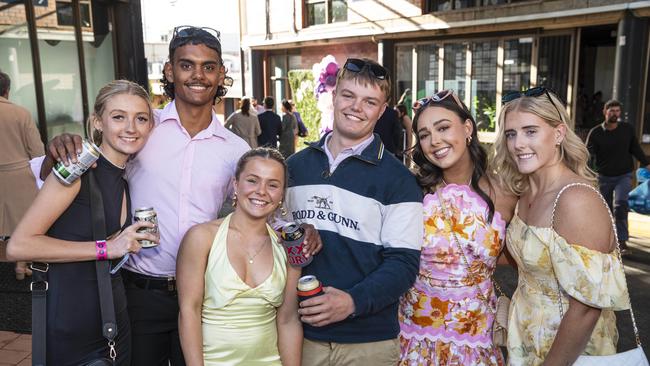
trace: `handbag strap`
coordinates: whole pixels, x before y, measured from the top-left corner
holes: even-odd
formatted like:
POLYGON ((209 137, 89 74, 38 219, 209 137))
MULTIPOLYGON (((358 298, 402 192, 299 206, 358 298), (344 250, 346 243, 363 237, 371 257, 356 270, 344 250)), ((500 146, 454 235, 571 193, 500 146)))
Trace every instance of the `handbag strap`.
MULTIPOLYGON (((98 285, 103 336, 108 340, 109 356, 114 362, 116 358, 115 341, 118 332, 116 323, 112 287, 112 282, 110 274, 110 261, 106 260, 101 261, 96 260, 96 272, 98 285)), ((106 231, 103 200, 96 178, 92 169, 82 176, 89 186, 91 215, 93 228, 93 240, 106 240, 106 231)))
MULTIPOLYGON (((595 192, 600 198, 606 209, 609 215, 614 234, 614 240, 617 242, 615 250, 616 257, 620 263, 623 270, 626 283, 627 300, 629 304, 629 311, 632 322, 636 345, 641 347, 640 337, 633 310, 625 273, 625 267, 621 255, 616 226, 613 216, 609 207, 601 193, 594 187, 585 183, 577 182, 576 182, 565 185, 559 192, 554 201, 553 205, 551 221, 551 227, 554 227, 556 210, 559 199, 566 189, 576 186, 581 186, 589 188, 595 192)), ((554 272, 554 276, 556 280, 558 291, 558 300, 561 318, 563 318, 564 314, 562 302, 561 287, 558 279, 554 272)))
MULTIPOLYGON (((443 215, 446 220, 450 226, 450 231, 460 253, 465 266, 466 266, 468 273, 472 278, 473 282, 476 287, 479 299, 484 302, 490 311, 496 316, 497 311, 496 308, 492 308, 488 299, 483 292, 480 286, 479 287, 479 282, 471 271, 471 267, 458 238, 456 234, 453 229, 453 225, 450 214, 448 215, 444 201, 441 194, 436 189, 436 194, 440 202, 443 215)), ((495 285, 501 296, 506 296, 497 285, 495 285)), ((490 276, 492 278, 494 271, 494 269, 490 276)), ((493 284, 497 283, 493 280, 493 284)))
POLYGON ((49 267, 49 263, 34 262, 29 266, 32 270, 32 281, 30 284, 30 289, 32 293, 32 364, 35 366, 46 366, 46 335, 47 293, 48 287, 47 274, 49 267))

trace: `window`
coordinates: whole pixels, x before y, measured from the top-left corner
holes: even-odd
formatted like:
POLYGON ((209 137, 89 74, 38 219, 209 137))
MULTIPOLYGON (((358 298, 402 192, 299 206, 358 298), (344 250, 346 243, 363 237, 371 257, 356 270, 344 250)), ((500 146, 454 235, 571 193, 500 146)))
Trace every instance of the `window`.
POLYGON ((531 84, 531 75, 530 75, 533 37, 525 37, 523 38, 507 40, 504 43, 503 79, 503 95, 510 92, 527 90, 531 84))
POLYGON ((445 11, 465 9, 483 6, 491 6, 524 2, 531 0, 427 0, 423 3, 424 13, 435 12, 441 12, 445 11))
POLYGON ((483 130, 494 131, 496 123, 496 108, 497 60, 498 42, 495 40, 474 43, 471 45, 472 53, 472 68, 470 108, 471 112, 475 117, 477 124, 479 130, 483 130))
POLYGON ((443 89, 452 89, 456 91, 461 100, 465 100, 466 82, 466 64, 467 44, 445 44, 444 49, 444 56, 443 89))
POLYGON ((306 14, 307 26, 309 26, 347 21, 347 0, 306 0, 306 14))
POLYGON ((439 50, 438 46, 431 44, 426 45, 421 45, 417 46, 417 60, 418 64, 417 75, 417 97, 418 99, 433 95, 436 92, 442 89, 439 84, 439 69, 438 56, 439 50))
MULTIPOLYGON (((70 1, 56 1, 56 10, 57 22, 59 26, 74 26, 74 22, 72 2, 70 1)), ((82 27, 89 28, 92 26, 90 12, 90 1, 80 1, 81 25, 82 27)))
POLYGON ((567 88, 569 76, 570 62, 570 52, 571 36, 567 35, 562 35, 558 36, 552 36, 540 37, 539 46, 538 75, 537 86, 545 86, 555 91, 562 100, 567 102, 567 88))

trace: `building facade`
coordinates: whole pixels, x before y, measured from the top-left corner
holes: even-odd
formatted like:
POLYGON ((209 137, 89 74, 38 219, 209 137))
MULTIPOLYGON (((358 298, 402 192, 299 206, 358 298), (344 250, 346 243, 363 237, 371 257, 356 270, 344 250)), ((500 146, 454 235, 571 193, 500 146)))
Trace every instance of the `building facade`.
POLYGON ((564 101, 580 135, 585 136, 588 129, 602 121, 602 104, 610 98, 617 98, 624 104, 625 120, 634 125, 646 151, 650 151, 650 103, 648 62, 650 1, 589 0, 262 0, 240 0, 242 45, 246 59, 251 65, 246 94, 291 97, 286 81, 287 71, 294 69, 309 69, 325 55, 332 54, 340 64, 348 57, 365 57, 377 60, 390 70, 394 80, 393 103, 400 98, 408 103, 442 89, 454 89, 471 109, 486 139, 493 138, 502 95, 536 86, 545 86, 555 90, 564 101))
POLYGON ((9 100, 30 110, 39 128, 43 141, 63 132, 83 133, 83 126, 92 110, 95 95, 104 84, 119 77, 135 81, 147 88, 147 72, 143 49, 140 4, 138 0, 11 0, 0 2, 0 70, 8 74, 12 82, 9 100))

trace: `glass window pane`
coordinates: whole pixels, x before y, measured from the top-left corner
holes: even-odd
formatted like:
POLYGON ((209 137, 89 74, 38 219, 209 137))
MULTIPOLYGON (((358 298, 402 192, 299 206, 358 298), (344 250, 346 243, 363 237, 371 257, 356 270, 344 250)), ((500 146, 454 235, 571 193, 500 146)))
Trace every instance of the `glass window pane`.
POLYGON ((115 79, 115 72, 113 52, 112 33, 109 32, 105 35, 96 35, 84 34, 84 40, 83 44, 84 50, 87 85, 89 108, 89 112, 92 112, 96 96, 99 90, 107 83, 115 79), (86 39, 86 37, 94 39, 86 39))
POLYGON ((570 64, 569 66, 571 35, 556 36, 541 37, 539 44, 538 79, 537 85, 544 86, 553 90, 566 102, 567 98, 566 94, 567 90, 570 64))
POLYGON ((2 5, 6 8, 0 11, 0 55, 0 70, 8 75, 11 81, 9 97, 10 101, 29 110, 34 120, 38 122, 38 116, 32 64, 32 57, 23 3, 16 3, 12 6, 2 5))
POLYGON ((82 101, 77 50, 73 28, 60 28, 57 23, 57 14, 54 10, 58 3, 49 2, 52 11, 50 15, 41 16, 37 18, 38 43, 41 63, 46 117, 49 137, 68 132, 84 135, 84 115, 82 101))
POLYGON ((452 0, 439 0, 434 2, 436 6, 432 8, 436 10, 434 11, 447 11, 452 10, 452 0))
POLYGON ((466 44, 446 44, 444 47, 444 72, 443 89, 452 89, 457 92, 460 99, 464 101, 466 88, 465 84, 466 68, 466 44))
POLYGON ((312 3, 308 4, 308 9, 309 25, 317 25, 326 23, 326 2, 321 2, 319 3, 312 3))
POLYGON ((470 104, 470 109, 476 120, 479 130, 495 131, 496 109, 496 87, 497 53, 498 45, 497 41, 487 41, 472 44, 472 82, 470 104))
POLYGON ((330 22, 342 22, 347 21, 347 7, 346 0, 331 0, 330 22))
POLYGON ((519 38, 521 39, 506 40, 504 43, 504 50, 503 95, 513 91, 522 91, 530 88, 530 67, 532 48, 532 38, 519 38))
POLYGON ((81 19, 81 26, 84 27, 91 27, 91 26, 90 5, 86 3, 81 3, 80 5, 81 19))
POLYGON ((476 0, 455 0, 454 9, 462 9, 475 7, 476 4, 476 0))
POLYGON ((439 83, 439 74, 438 51, 439 47, 435 45, 421 45, 417 47, 417 64, 417 97, 418 99, 430 96, 441 89, 439 83))
POLYGON ((57 19, 58 25, 63 26, 72 26, 74 25, 72 4, 69 2, 60 2, 56 1, 56 9, 57 19))
POLYGON ((410 113, 412 106, 411 88, 412 86, 412 46, 408 45, 400 45, 396 47, 396 64, 395 87, 395 95, 398 100, 403 96, 404 96, 403 102, 406 106, 410 113))

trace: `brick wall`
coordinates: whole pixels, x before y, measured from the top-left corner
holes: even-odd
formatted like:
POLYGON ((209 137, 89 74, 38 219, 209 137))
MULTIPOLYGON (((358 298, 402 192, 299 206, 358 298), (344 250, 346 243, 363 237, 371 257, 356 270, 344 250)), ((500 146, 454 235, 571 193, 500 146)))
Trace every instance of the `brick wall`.
POLYGON ((348 57, 363 58, 367 58, 377 60, 378 54, 377 49, 377 45, 371 42, 359 42, 355 43, 348 43, 340 44, 324 45, 309 47, 303 47, 301 50, 301 57, 302 67, 305 69, 311 69, 314 64, 320 62, 324 56, 330 54, 335 57, 337 62, 342 65, 348 57))
MULTIPOLYGON (((37 27, 50 28, 57 28, 58 26, 56 15, 56 1, 50 0, 47 7, 35 6, 35 13, 37 20, 37 27)), ((17 4, 1 12, 0 13, 0 25, 11 25, 26 23, 25 9, 23 4, 17 4)), ((6 3, 0 0, 0 6, 6 5, 6 3)))

